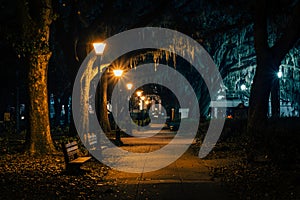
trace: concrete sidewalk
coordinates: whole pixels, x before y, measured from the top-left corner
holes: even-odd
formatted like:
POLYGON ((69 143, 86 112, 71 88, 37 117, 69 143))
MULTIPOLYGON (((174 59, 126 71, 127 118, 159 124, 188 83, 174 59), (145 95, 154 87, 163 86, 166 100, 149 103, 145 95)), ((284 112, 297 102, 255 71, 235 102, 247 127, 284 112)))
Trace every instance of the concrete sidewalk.
MULTIPOLYGON (((106 177, 106 181, 115 183, 115 187, 111 188, 111 192, 103 196, 103 199, 149 199, 162 200, 173 199, 218 199, 234 199, 234 195, 233 197, 226 188, 222 187, 220 183, 212 179, 212 178, 209 174, 209 168, 216 163, 215 161, 203 160, 199 159, 196 151, 195 153, 190 147, 180 158, 168 166, 153 172, 131 173, 127 173, 114 170, 110 170, 108 175, 106 177)), ((122 148, 129 151, 142 153, 154 151, 161 148, 169 143, 176 133, 168 130, 161 130, 159 134, 149 139, 143 138, 136 138, 130 137, 126 138, 122 138, 124 145, 122 148)), ((221 160, 219 160, 217 165, 220 165, 221 160)), ((153 163, 157 162, 155 159, 153 163)))

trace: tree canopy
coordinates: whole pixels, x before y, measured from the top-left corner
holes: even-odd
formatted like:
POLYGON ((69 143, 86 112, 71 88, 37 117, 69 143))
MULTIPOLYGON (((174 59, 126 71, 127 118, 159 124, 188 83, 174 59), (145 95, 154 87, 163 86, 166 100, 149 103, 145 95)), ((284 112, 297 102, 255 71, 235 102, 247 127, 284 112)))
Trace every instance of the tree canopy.
MULTIPOLYGON (((263 113, 252 115, 267 117, 266 107, 272 87, 271 83, 262 95, 263 79, 267 77, 265 73, 271 70, 279 71, 281 64, 290 65, 293 72, 299 69, 299 4, 298 0, 256 1, 239 0, 234 2, 228 1, 206 0, 155 0, 137 1, 106 0, 102 1, 90 0, 83 1, 75 0, 48 1, 2 0, 0 14, 1 25, 0 36, 1 51, 3 57, 13 54, 12 58, 19 58, 19 62, 25 66, 21 71, 28 74, 29 91, 34 92, 33 88, 47 87, 53 92, 66 99, 71 94, 73 82, 78 69, 83 60, 92 49, 92 42, 105 39, 117 33, 137 27, 154 26, 174 29, 186 34, 201 44, 212 56, 224 79, 228 81, 230 85, 245 81, 248 89, 254 86, 251 95, 256 103, 249 104, 256 110, 264 110, 263 113), (43 67, 43 73, 37 75, 37 67, 34 71, 32 66, 43 67), (264 96, 263 105, 255 107, 260 100, 260 95, 264 96), (42 86, 35 85, 39 80, 45 78, 42 86), (267 65, 273 66, 264 72, 267 65), (272 55, 277 61, 272 62, 272 55), (47 78, 48 72, 50 75, 49 82, 47 78), (238 71, 237 75, 231 75, 238 71), (267 51, 269 56, 264 55, 267 51)), ((207 90, 196 75, 191 80, 195 85, 197 95, 200 100, 200 105, 207 113, 209 105, 209 96, 202 93, 207 90)), ((300 94, 294 91, 300 86, 295 84, 300 78, 293 75, 290 83, 285 85, 286 91, 285 98, 299 105, 300 94)), ((158 51, 149 51, 153 60, 159 58, 168 59, 169 54, 158 51)), ((181 59, 175 57, 172 62, 182 66, 177 68, 187 76, 191 76, 192 72, 186 71, 184 62, 176 62, 181 59)), ((129 58, 130 62, 139 64, 139 58, 145 54, 135 53, 129 58)), ((6 69, 9 62, 4 60, 0 62, 6 69)), ((42 101, 48 101, 46 90, 40 91, 46 97, 42 101)), ((39 112, 39 107, 32 107, 33 112, 39 112)), ((29 100, 34 104, 34 97, 29 95, 29 100)), ((3 75, 2 80, 9 80, 3 75)), ((47 113, 47 107, 42 113, 47 113)), ((47 130, 47 125, 41 129, 47 130)))

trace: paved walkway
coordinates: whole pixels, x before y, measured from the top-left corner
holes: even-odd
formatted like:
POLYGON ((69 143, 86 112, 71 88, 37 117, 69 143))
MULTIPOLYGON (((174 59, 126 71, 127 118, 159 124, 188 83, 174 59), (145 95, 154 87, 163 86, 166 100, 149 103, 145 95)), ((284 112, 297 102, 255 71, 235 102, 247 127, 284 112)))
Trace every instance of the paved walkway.
MULTIPOLYGON (((112 187, 102 199, 153 199, 157 200, 178 199, 212 199, 210 200, 220 199, 224 200, 229 199, 234 199, 232 195, 225 188, 221 186, 220 182, 213 180, 209 173, 209 166, 212 166, 216 164, 214 160, 202 160, 197 157, 197 152, 194 152, 192 148, 189 148, 180 158, 168 166, 156 171, 151 172, 133 173, 127 173, 114 170, 110 170, 109 174, 106 177, 106 181, 114 182, 116 187, 112 187)), ((138 138, 121 138, 124 143, 123 149, 134 152, 150 152, 161 148, 167 144, 174 137, 175 133, 168 130, 162 130, 159 134, 150 139, 138 138)), ((217 160, 218 165, 222 164, 222 160, 217 160)), ((153 164, 157 161, 153 160, 153 164)))

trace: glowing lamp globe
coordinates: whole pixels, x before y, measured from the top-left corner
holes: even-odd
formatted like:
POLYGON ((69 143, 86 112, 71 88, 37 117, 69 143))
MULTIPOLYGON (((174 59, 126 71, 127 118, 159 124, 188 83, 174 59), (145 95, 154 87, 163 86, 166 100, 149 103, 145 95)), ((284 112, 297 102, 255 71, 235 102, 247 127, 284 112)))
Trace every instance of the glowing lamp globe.
POLYGON ((102 55, 104 51, 106 44, 104 43, 93 43, 94 49, 97 55, 102 55))
POLYGON ((241 86, 241 90, 245 91, 246 89, 246 87, 243 83, 241 86))
POLYGON ((123 73, 123 70, 119 69, 114 69, 116 70, 113 70, 114 75, 117 77, 121 77, 123 73))
POLYGON ((131 83, 129 83, 126 85, 128 90, 131 90, 133 86, 133 84, 131 83))

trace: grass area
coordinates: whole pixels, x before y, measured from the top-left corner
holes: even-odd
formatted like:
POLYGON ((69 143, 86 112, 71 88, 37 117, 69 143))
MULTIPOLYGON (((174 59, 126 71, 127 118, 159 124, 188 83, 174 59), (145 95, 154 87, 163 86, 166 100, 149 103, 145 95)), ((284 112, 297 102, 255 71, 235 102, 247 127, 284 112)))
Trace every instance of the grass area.
POLYGON ((268 158, 264 153, 258 156, 255 162, 248 162, 246 158, 246 152, 241 141, 236 138, 236 141, 225 141, 219 142, 212 152, 209 155, 206 159, 209 160, 217 160, 219 159, 234 160, 233 162, 229 162, 224 165, 216 165, 210 168, 212 178, 219 180, 234 193, 238 195, 240 199, 295 199, 299 199, 300 195, 300 165, 297 163, 290 163, 289 168, 283 168, 277 163, 268 158))
MULTIPOLYGON (((58 134, 54 135, 54 142, 58 153, 54 155, 48 155, 41 157, 33 157, 23 152, 25 139, 25 133, 19 134, 5 134, 0 136, 0 199, 78 199, 82 198, 97 199, 104 197, 111 188, 114 183, 105 182, 104 178, 108 172, 109 168, 105 166, 98 161, 93 159, 83 165, 81 173, 77 174, 70 174, 65 170, 65 166, 63 154, 61 150, 61 142, 70 139, 79 139, 76 137, 72 137, 63 136, 58 134)), ((83 154, 86 153, 82 145, 83 154)))
MULTIPOLYGON (((259 142, 260 146, 255 151, 256 159, 250 162, 247 158, 247 153, 249 146, 249 140, 245 132, 245 121, 232 121, 226 122, 221 138, 211 153, 205 158, 209 160, 220 159, 230 159, 234 158, 235 162, 230 162, 225 165, 211 167, 211 174, 213 178, 218 179, 234 193, 238 195, 240 199, 289 199, 300 199, 300 150, 299 146, 300 140, 300 127, 299 118, 286 118, 277 120, 270 120, 265 131, 265 140, 259 142)), ((207 126, 201 125, 204 133, 207 126)), ((199 145, 202 144, 200 139, 199 145)))
POLYGON ((91 198, 98 199, 105 195, 106 190, 110 188, 112 184, 103 181, 104 176, 107 174, 108 168, 104 166, 99 162, 94 160, 82 165, 83 173, 77 175, 73 175, 66 173, 64 164, 63 155, 55 155, 40 157, 31 157, 28 155, 15 153, 13 154, 0 155, 0 199, 52 199, 91 198))

